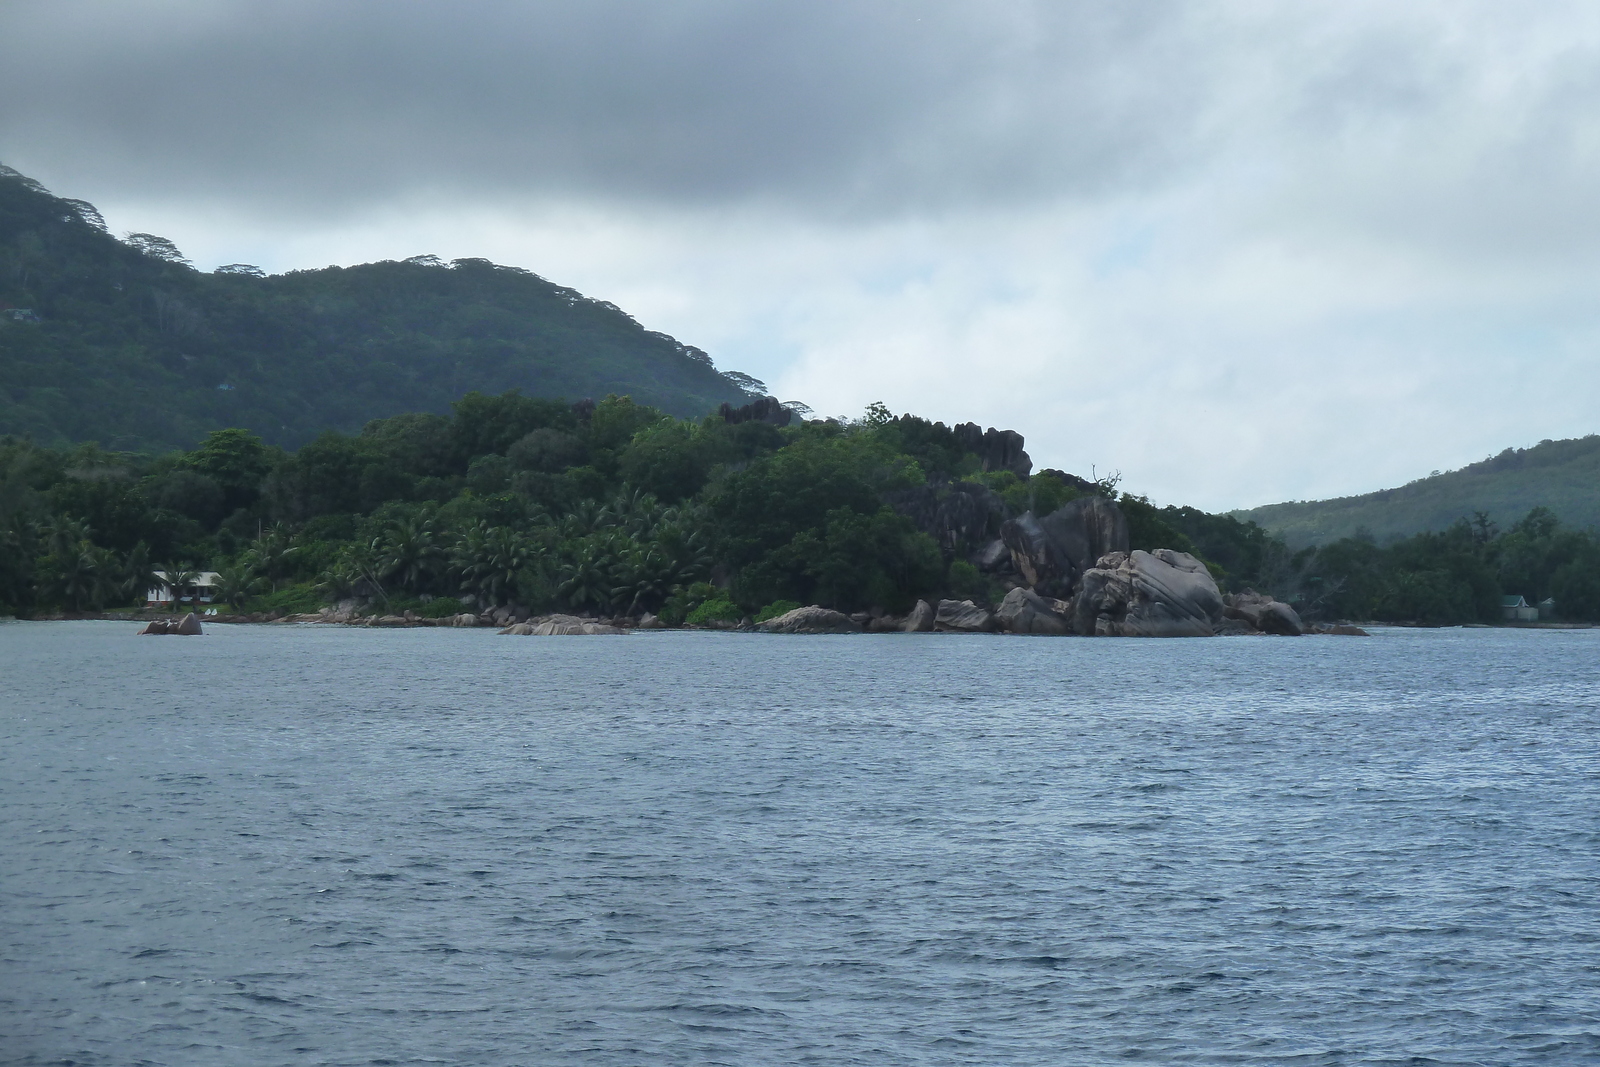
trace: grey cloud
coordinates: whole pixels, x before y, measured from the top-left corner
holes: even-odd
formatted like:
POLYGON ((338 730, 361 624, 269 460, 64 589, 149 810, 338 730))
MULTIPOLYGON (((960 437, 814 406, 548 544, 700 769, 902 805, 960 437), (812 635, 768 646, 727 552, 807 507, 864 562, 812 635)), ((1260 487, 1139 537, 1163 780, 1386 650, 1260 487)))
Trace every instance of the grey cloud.
POLYGON ((1139 184, 1183 166, 1205 95, 1201 67, 1185 46, 1183 8, 1173 3, 1038 3, 618 2, 583 3, 11 3, 0 22, 0 151, 100 174, 115 173, 124 187, 254 196, 324 205, 428 187, 695 203, 754 198, 851 215, 1089 192, 1139 184))

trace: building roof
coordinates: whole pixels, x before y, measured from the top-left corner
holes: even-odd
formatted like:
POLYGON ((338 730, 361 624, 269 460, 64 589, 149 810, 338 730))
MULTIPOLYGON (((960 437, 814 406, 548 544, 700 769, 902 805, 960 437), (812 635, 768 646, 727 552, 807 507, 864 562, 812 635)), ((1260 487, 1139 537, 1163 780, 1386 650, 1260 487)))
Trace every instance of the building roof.
MULTIPOLYGON (((217 584, 220 577, 219 572, 211 571, 196 572, 196 577, 191 584, 198 587, 209 587, 217 584)), ((163 570, 156 570, 152 572, 154 576, 163 581, 167 578, 167 572, 163 570)))

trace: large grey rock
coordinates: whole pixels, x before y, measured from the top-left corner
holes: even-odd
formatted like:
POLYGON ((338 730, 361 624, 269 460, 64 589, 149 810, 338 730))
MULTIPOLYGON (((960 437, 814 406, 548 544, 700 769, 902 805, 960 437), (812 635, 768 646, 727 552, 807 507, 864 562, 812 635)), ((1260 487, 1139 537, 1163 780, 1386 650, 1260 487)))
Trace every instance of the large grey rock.
POLYGON ((1306 627, 1296 612, 1289 605, 1276 601, 1273 597, 1247 590, 1227 598, 1224 614, 1229 618, 1244 621, 1257 630, 1265 633, 1288 636, 1300 636, 1307 632, 1306 627))
POLYGON ((987 487, 973 482, 960 481, 939 485, 927 485, 887 493, 883 499, 897 513, 911 520, 918 529, 932 537, 948 552, 963 544, 972 544, 991 539, 1004 517, 1005 506, 1003 498, 987 487))
POLYGON ((183 617, 176 625, 169 630, 170 633, 193 636, 202 634, 202 627, 199 618, 193 611, 183 617))
POLYGON ((1055 588, 1065 578, 1065 586, 1070 589, 1071 575, 1064 559, 1051 543, 1048 534, 1032 511, 1027 512, 1003 524, 1001 531, 1002 543, 1006 545, 1017 573, 1031 587, 1055 588))
POLYGON ((147 623, 146 627, 140 631, 139 635, 166 635, 172 632, 170 621, 161 619, 152 619, 147 623))
POLYGON ((1027 478, 1032 470, 1032 461, 1024 449, 1025 438, 1015 430, 982 429, 975 423, 963 423, 953 427, 954 440, 964 451, 976 454, 984 471, 1011 470, 1020 477, 1027 478))
POLYGON ((665 623, 652 613, 646 612, 639 620, 637 628, 642 629, 665 629, 665 623))
POLYGON ((768 633, 858 633, 861 627, 848 616, 833 610, 813 605, 798 608, 760 623, 757 628, 768 633))
POLYGON ((935 628, 935 620, 936 614, 932 606, 925 600, 919 600, 904 622, 902 629, 906 632, 932 632, 935 628))
POLYGON ((1010 551, 1015 570, 1035 591, 1048 596, 1068 596, 1079 586, 1082 574, 1104 556, 1114 552, 1127 552, 1129 544, 1126 518, 1114 502, 1097 495, 1079 497, 1041 519, 1029 511, 1001 526, 1001 536, 1010 551))
POLYGON ((1027 588, 1015 588, 1010 590, 995 613, 995 621, 1000 629, 1019 634, 1041 634, 1060 635, 1070 632, 1066 620, 1053 609, 1052 603, 1027 588))
POLYGON ((539 636, 618 635, 627 633, 623 629, 607 624, 599 623, 566 614, 555 614, 510 627, 513 632, 521 633, 526 626, 528 635, 539 636))
POLYGON ((1112 636, 1213 636, 1224 609, 1220 593, 1206 566, 1189 554, 1160 548, 1154 552, 1112 553, 1099 560, 1096 566, 1085 572, 1074 603, 1076 632, 1087 635, 1112 636))
POLYGON ((959 632, 993 632, 996 628, 993 615, 970 600, 959 601, 951 600, 940 600, 935 616, 936 629, 959 632))
POLYGON ((1002 538, 996 538, 979 550, 973 558, 973 562, 980 571, 991 573, 1009 569, 1011 562, 1010 551, 1002 538))

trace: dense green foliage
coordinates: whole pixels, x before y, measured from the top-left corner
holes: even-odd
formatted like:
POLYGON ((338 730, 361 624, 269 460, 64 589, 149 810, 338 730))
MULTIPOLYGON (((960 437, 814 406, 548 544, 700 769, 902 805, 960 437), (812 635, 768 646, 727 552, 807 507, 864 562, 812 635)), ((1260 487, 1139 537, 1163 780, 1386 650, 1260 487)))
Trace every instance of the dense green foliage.
POLYGON ((448 415, 412 414, 371 421, 356 435, 328 432, 290 453, 239 429, 214 430, 195 449, 152 456, 85 445, 52 449, 14 438, 0 439, 0 610, 88 610, 139 602, 160 568, 181 589, 203 569, 220 573, 220 599, 252 610, 305 611, 352 596, 385 611, 440 615, 498 605, 610 615, 655 612, 668 622, 718 626, 815 602, 844 610, 904 611, 918 598, 999 599, 1005 587, 970 562, 1007 516, 1053 510, 1086 490, 1118 498, 1135 548, 1173 547, 1200 555, 1226 589, 1253 587, 1291 600, 1309 615, 1448 623, 1498 619, 1502 593, 1553 599, 1567 618, 1600 619, 1600 542, 1539 509, 1500 534, 1486 517, 1383 547, 1364 537, 1294 554, 1255 525, 1185 507, 1168 507, 1053 472, 984 471, 944 425, 874 409, 856 423, 810 422, 780 429, 765 423, 675 419, 623 396, 579 406, 512 393, 467 395, 448 415), (963 485, 997 510, 953 542, 942 544, 893 505, 919 493, 938 499, 963 485))
POLYGON ((1600 622, 1600 539, 1590 532, 1563 527, 1551 510, 1537 507, 1502 534, 1483 514, 1471 522, 1463 520, 1440 533, 1422 533, 1381 548, 1370 537, 1346 538, 1317 549, 1303 550, 1296 558, 1295 584, 1308 608, 1323 615, 1438 624, 1499 621, 1502 595, 1521 595, 1531 604, 1552 598, 1559 618, 1600 622))
POLYGON ((1547 441, 1528 449, 1507 449, 1498 455, 1456 471, 1429 476, 1402 487, 1358 496, 1321 501, 1280 503, 1232 513, 1239 519, 1255 522, 1296 549, 1367 534, 1381 544, 1423 532, 1441 532, 1480 513, 1502 526, 1509 526, 1536 507, 1548 507, 1566 522, 1582 528, 1600 525, 1600 434, 1579 439, 1547 441))
POLYGON ((266 276, 243 264, 203 273, 192 268, 170 242, 145 233, 112 238, 92 205, 53 196, 30 180, 0 166, 0 431, 56 446, 92 440, 123 452, 185 448, 210 430, 239 426, 280 447, 297 447, 327 428, 355 432, 371 419, 408 411, 443 413, 465 392, 517 389, 534 396, 598 397, 615 392, 680 416, 701 415, 721 402, 744 403, 754 380, 718 372, 704 353, 644 328, 613 305, 585 298, 525 271, 472 258, 444 264, 431 257, 266 276))
POLYGON ((469 394, 446 416, 415 414, 371 421, 357 436, 328 432, 290 454, 240 429, 213 431, 197 449, 154 457, 84 445, 53 450, 10 437, 0 444, 0 603, 14 611, 84 610, 139 601, 157 567, 183 577, 208 568, 221 573, 223 599, 257 609, 300 610, 354 594, 388 608, 443 612, 461 596, 476 607, 509 603, 599 613, 658 612, 671 621, 735 620, 782 601, 897 610, 945 588, 949 562, 932 540, 883 503, 884 494, 926 482, 916 459, 898 450, 895 427, 814 422, 787 428, 721 419, 681 420, 613 395, 591 408, 509 394, 469 394))

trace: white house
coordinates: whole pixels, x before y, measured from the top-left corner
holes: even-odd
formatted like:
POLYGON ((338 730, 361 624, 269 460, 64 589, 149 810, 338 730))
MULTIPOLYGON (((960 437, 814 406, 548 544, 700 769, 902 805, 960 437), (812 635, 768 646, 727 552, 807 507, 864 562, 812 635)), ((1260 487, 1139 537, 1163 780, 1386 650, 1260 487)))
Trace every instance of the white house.
MULTIPOLYGON (((220 576, 218 572, 210 571, 198 572, 190 587, 193 594, 182 597, 183 602, 191 602, 210 603, 213 599, 212 590, 219 582, 220 576)), ((164 583, 147 589, 146 601, 148 606, 158 606, 170 604, 173 599, 172 591, 164 583)), ((153 572, 154 576, 163 581, 167 578, 167 572, 158 570, 153 572)))
POLYGON ((1502 616, 1505 621, 1530 622, 1538 621, 1540 616, 1539 608, 1528 604, 1524 596, 1518 595, 1505 595, 1502 599, 1502 616))

